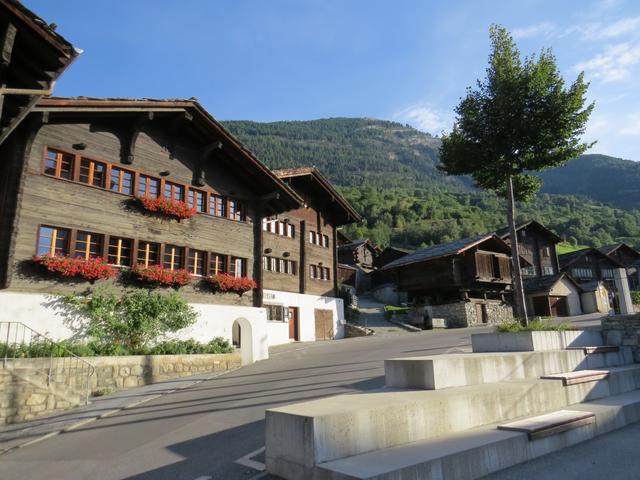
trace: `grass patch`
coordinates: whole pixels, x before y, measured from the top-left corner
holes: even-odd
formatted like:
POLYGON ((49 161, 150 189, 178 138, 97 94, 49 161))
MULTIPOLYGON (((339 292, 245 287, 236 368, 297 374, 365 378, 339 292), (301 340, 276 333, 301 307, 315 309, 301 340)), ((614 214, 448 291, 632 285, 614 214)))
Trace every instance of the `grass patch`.
POLYGON ((632 303, 635 305, 640 305, 640 291, 633 291, 629 293, 631 293, 632 303))
POLYGON ((531 321, 527 326, 523 326, 519 321, 515 320, 510 320, 497 325, 496 330, 497 332, 506 333, 510 333, 534 331, 559 331, 574 330, 576 329, 571 323, 564 323, 556 324, 549 321, 543 321, 539 320, 531 321))
POLYGON ((588 248, 587 246, 577 245, 573 245, 569 243, 565 242, 562 242, 558 244, 557 243, 556 248, 557 254, 560 255, 588 248))
POLYGON ((408 307, 401 307, 389 305, 384 306, 384 311, 388 313, 407 313, 411 309, 408 307))

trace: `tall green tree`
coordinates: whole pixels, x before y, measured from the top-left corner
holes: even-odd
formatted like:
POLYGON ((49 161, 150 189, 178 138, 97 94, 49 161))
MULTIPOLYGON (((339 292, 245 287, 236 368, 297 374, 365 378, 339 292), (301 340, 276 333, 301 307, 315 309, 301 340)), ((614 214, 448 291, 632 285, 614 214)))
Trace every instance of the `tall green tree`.
POLYGON ((586 123, 594 107, 593 103, 586 106, 586 94, 588 86, 581 73, 567 89, 550 49, 545 49, 537 56, 526 57, 522 62, 518 49, 508 31, 500 26, 494 25, 489 29, 492 47, 485 79, 478 81, 475 89, 468 88, 465 96, 456 108, 456 120, 452 132, 442 138, 441 153, 442 170, 451 175, 471 175, 478 186, 495 191, 506 198, 514 275, 514 304, 517 315, 527 323, 526 305, 522 283, 515 225, 515 200, 528 200, 540 189, 541 180, 529 173, 562 165, 586 151, 592 144, 582 142, 580 138, 584 132, 586 123))

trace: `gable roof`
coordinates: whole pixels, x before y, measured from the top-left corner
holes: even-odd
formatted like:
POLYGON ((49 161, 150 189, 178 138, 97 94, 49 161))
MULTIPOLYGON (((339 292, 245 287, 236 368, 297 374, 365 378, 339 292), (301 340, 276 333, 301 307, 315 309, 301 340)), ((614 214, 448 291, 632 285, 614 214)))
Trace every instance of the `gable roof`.
POLYGON ((270 199, 273 205, 277 205, 280 211, 284 211, 300 207, 303 203, 303 199, 282 180, 267 167, 245 146, 227 130, 195 99, 147 99, 101 98, 79 97, 68 98, 60 97, 48 97, 39 101, 33 112, 47 112, 54 113, 59 112, 72 114, 103 113, 132 113, 157 112, 161 114, 169 112, 176 112, 188 115, 193 128, 197 128, 202 135, 212 141, 221 141, 222 151, 234 159, 233 164, 255 180, 265 184, 265 190, 271 190, 276 198, 270 199))
MULTIPOLYGON (((531 227, 535 228, 545 233, 552 238, 554 242, 558 243, 564 240, 554 232, 535 220, 528 220, 530 221, 523 222, 516 225, 516 232, 526 228, 531 227)), ((503 227, 494 233, 504 240, 509 238, 509 227, 503 227)))
POLYGON ((49 24, 16 0, 0 0, 0 17, 2 21, 4 44, 0 57, 0 61, 8 67, 4 71, 3 83, 6 85, 0 89, 3 97, 0 114, 0 142, 1 144, 22 121, 41 97, 52 93, 55 81, 81 52, 55 31, 55 27, 49 24))
POLYGON ((637 250, 623 242, 618 243, 612 244, 600 247, 598 247, 598 250, 606 255, 611 255, 616 251, 621 249, 625 250, 640 259, 640 254, 637 250))
POLYGON ((590 254, 606 259, 612 263, 616 266, 620 268, 624 268, 622 264, 621 264, 616 260, 603 253, 599 250, 595 248, 591 247, 560 255, 558 255, 559 264, 561 269, 565 269, 567 268, 577 261, 581 259, 585 256, 590 254))
POLYGON ((492 239, 498 242, 500 246, 506 253, 510 252, 510 248, 501 238, 494 234, 484 234, 470 237, 445 244, 442 244, 418 250, 405 256, 395 260, 380 268, 380 270, 387 270, 404 266, 411 264, 429 261, 439 258, 456 255, 460 254, 467 250, 492 239))
POLYGON ((333 186, 329 181, 315 166, 303 167, 277 170, 274 172, 279 178, 287 180, 290 186, 302 194, 302 198, 307 193, 314 195, 320 206, 332 212, 338 226, 361 221, 362 217, 353 207, 333 186))
POLYGON ((526 293, 550 292, 553 288, 561 279, 566 278, 581 292, 582 288, 571 276, 564 272, 561 272, 557 274, 538 277, 524 278, 523 282, 524 289, 526 293))

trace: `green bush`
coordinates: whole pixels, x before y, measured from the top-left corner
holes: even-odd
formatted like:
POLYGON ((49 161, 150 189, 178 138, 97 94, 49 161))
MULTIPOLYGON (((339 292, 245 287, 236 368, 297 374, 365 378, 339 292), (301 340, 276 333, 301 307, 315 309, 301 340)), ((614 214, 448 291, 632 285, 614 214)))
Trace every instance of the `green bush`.
POLYGON ((197 319, 197 312, 177 293, 162 294, 149 290, 138 290, 126 292, 122 297, 118 297, 114 292, 97 289, 89 293, 67 295, 63 300, 72 315, 85 316, 88 320, 85 334, 91 337, 104 348, 123 348, 132 352, 142 351, 148 346, 154 344, 166 334, 178 331, 193 324, 197 319))
POLYGON ((231 353, 235 350, 227 340, 221 337, 217 337, 205 344, 199 343, 193 339, 183 340, 170 340, 159 342, 149 347, 133 349, 118 345, 110 345, 99 342, 60 341, 57 345, 49 342, 33 342, 29 344, 9 345, 0 343, 0 356, 16 357, 21 358, 60 357, 70 356, 69 352, 81 357, 105 356, 142 355, 185 354, 208 354, 231 353))
POLYGON ((527 326, 524 326, 516 319, 503 322, 496 327, 496 331, 503 333, 509 332, 542 331, 559 331, 574 330, 575 328, 571 323, 565 323, 555 324, 548 321, 544 321, 538 320, 530 322, 527 326))
POLYGON ((640 305, 640 291, 632 291, 631 293, 632 303, 636 305, 640 305))

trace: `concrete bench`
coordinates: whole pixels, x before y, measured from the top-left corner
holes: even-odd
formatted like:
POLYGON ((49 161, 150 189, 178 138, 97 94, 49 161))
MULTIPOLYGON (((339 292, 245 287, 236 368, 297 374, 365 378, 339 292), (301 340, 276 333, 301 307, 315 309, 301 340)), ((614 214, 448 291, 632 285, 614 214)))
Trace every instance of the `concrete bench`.
POLYGON ((562 410, 550 413, 497 426, 499 430, 513 431, 527 433, 529 440, 536 440, 560 433, 586 425, 591 424, 595 422, 595 414, 592 412, 569 410, 562 410))
POLYGON ((567 350, 581 350, 586 354, 584 355, 607 353, 614 353, 619 352, 619 346, 607 346, 601 345, 603 346, 593 346, 571 347, 567 347, 567 350))
POLYGON ((605 370, 578 370, 580 371, 575 371, 563 373, 546 375, 541 376, 542 379, 561 380, 564 386, 591 382, 606 379, 609 375, 609 371, 605 370))

